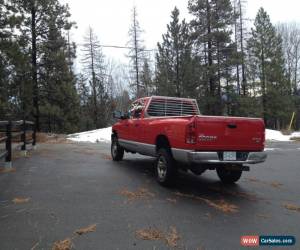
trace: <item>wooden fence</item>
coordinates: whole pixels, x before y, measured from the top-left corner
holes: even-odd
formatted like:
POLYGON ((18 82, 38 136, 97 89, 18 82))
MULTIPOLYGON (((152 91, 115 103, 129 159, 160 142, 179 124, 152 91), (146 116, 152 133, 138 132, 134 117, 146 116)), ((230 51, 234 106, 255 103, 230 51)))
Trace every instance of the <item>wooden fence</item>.
POLYGON ((36 144, 36 127, 34 122, 23 120, 19 121, 0 121, 0 145, 5 144, 4 150, 0 151, 0 160, 5 157, 5 162, 7 167, 12 167, 12 153, 14 148, 20 148, 25 153, 27 149, 27 145, 31 144, 34 147, 36 144), (28 133, 31 134, 31 138, 29 140, 27 137, 28 133))

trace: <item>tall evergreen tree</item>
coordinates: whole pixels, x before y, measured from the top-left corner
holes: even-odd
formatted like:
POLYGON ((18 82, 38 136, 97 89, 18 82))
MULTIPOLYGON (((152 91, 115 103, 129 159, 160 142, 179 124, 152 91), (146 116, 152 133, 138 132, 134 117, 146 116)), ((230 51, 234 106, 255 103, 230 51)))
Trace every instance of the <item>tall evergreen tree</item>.
POLYGON ((133 7, 132 14, 132 22, 129 31, 129 36, 130 40, 129 40, 128 44, 130 48, 128 56, 130 60, 131 66, 131 78, 133 79, 131 84, 130 84, 132 89, 134 89, 134 93, 133 94, 138 98, 142 96, 143 89, 146 87, 141 85, 141 72, 144 59, 145 55, 144 54, 144 49, 143 41, 141 37, 143 31, 140 26, 138 19, 138 16, 136 7, 133 7))
POLYGON ((89 83, 91 92, 91 110, 93 119, 95 128, 100 128, 105 126, 106 124, 104 117, 105 102, 107 98, 107 90, 105 84, 105 74, 104 55, 101 49, 100 43, 92 28, 90 27, 87 34, 84 38, 84 42, 82 50, 84 54, 82 62, 84 66, 84 73, 89 83))
POLYGON ((277 31, 283 39, 283 49, 285 61, 285 67, 287 72, 287 76, 290 84, 291 94, 296 95, 300 86, 300 32, 300 28, 299 24, 293 23, 282 23, 277 26, 277 31))
POLYGON ((9 59, 7 57, 7 53, 8 39, 11 35, 11 31, 6 29, 10 27, 9 16, 12 14, 4 0, 0 0, 0 117, 4 117, 4 115, 7 111, 8 105, 8 87, 9 71, 7 67, 9 59))
POLYGON ((12 3, 8 1, 0 0, 0 116, 3 120, 8 114, 8 118, 12 118, 20 111, 22 104, 20 103, 21 97, 24 91, 17 85, 17 81, 20 81, 22 77, 20 71, 20 67, 24 61, 23 55, 21 51, 20 45, 20 41, 19 37, 15 35, 15 30, 19 27, 22 20, 22 16, 18 13, 16 8, 12 3))
POLYGON ((141 79, 141 86, 143 86, 142 93, 143 96, 148 96, 154 93, 153 79, 152 72, 150 66, 149 61, 145 56, 143 63, 143 68, 142 66, 140 81, 141 79))
POLYGON ((32 90, 32 101, 33 105, 32 114, 35 118, 38 130, 40 130, 40 102, 41 104, 40 95, 40 70, 41 68, 39 64, 42 56, 41 51, 43 44, 47 39, 47 36, 50 28, 49 23, 53 12, 59 12, 58 20, 57 22, 62 30, 66 30, 70 29, 72 25, 69 21, 70 14, 67 5, 63 5, 57 0, 42 0, 38 1, 34 0, 11 0, 22 14, 24 18, 20 31, 23 38, 24 44, 23 51, 31 56, 31 84, 25 87, 27 88, 31 86, 32 90))
POLYGON ((283 50, 282 49, 282 39, 276 32, 275 28, 272 24, 269 16, 263 8, 260 8, 256 17, 254 25, 252 29, 252 35, 248 42, 249 52, 252 58, 252 63, 253 73, 255 73, 255 78, 259 80, 259 88, 262 101, 262 108, 263 116, 267 125, 274 128, 280 128, 285 125, 291 113, 290 110, 291 105, 289 96, 289 90, 285 74, 283 50))
POLYGON ((70 49, 67 41, 63 34, 65 30, 70 28, 71 24, 66 27, 64 22, 60 22, 64 13, 64 9, 57 5, 49 14, 47 22, 49 28, 45 38, 45 42, 41 45, 40 52, 41 56, 40 67, 40 99, 41 115, 46 118, 47 129, 48 131, 71 132, 76 131, 79 118, 79 100, 76 92, 75 83, 75 78, 72 70, 70 67, 70 60, 74 60, 69 56, 70 49))
POLYGON ((221 114, 222 112, 221 104, 222 88, 222 79, 225 78, 228 66, 228 58, 230 58, 229 54, 234 52, 231 40, 232 30, 236 16, 233 10, 230 0, 189 0, 189 11, 194 17, 190 24, 193 30, 193 35, 197 49, 200 53, 199 59, 202 61, 199 63, 203 65, 203 75, 202 80, 206 85, 205 90, 206 88, 207 103, 205 111, 210 114, 221 114))
POLYGON ((190 71, 192 67, 192 42, 191 42, 188 24, 184 20, 180 23, 179 18, 179 11, 177 7, 175 7, 171 14, 171 22, 167 26, 167 33, 162 36, 163 40, 162 43, 158 43, 158 52, 156 56, 156 78, 157 92, 163 95, 167 95, 181 97, 189 94, 194 91, 194 86, 192 86, 193 80, 193 76, 190 71))

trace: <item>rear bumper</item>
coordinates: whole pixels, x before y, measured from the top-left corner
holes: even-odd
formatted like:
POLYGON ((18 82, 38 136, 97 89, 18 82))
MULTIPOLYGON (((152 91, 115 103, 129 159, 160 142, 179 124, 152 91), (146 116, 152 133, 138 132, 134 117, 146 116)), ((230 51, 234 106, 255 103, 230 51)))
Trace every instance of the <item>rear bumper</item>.
POLYGON ((231 161, 224 161, 219 158, 219 156, 218 152, 198 152, 186 150, 176 149, 172 149, 173 157, 178 161, 185 163, 192 164, 190 163, 207 164, 255 164, 264 162, 267 158, 267 154, 264 152, 249 152, 247 159, 243 160, 231 161))

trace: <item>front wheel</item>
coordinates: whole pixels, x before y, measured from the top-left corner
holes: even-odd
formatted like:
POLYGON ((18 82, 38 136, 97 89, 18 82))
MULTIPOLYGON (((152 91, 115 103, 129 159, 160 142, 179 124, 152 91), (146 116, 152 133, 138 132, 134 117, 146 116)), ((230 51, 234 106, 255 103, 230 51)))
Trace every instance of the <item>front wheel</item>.
POLYGON ((218 176, 223 183, 228 184, 232 184, 236 182, 240 179, 242 174, 242 170, 231 170, 227 169, 224 167, 219 167, 216 169, 218 176))
POLYGON ((124 148, 121 147, 118 142, 118 138, 115 136, 112 137, 111 150, 111 154, 113 161, 121 161, 123 159, 124 155, 124 148))
POLYGON ((177 170, 175 161, 169 149, 161 148, 158 152, 157 160, 156 165, 156 170, 157 180, 160 184, 164 186, 168 186, 172 185, 177 173, 177 170))

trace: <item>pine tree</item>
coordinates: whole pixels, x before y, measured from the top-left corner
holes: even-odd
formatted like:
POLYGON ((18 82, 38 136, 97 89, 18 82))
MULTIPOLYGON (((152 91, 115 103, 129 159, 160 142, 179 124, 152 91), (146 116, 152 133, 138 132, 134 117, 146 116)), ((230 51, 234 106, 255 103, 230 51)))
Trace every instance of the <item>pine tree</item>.
MULTIPOLYGON (((65 30, 70 28, 72 25, 69 21, 70 14, 68 10, 68 6, 60 4, 58 0, 38 0, 40 1, 32 0, 10 0, 18 10, 18 12, 22 14, 23 20, 22 24, 20 26, 20 37, 22 37, 23 43, 22 51, 27 54, 30 58, 31 67, 30 71, 31 77, 31 82, 24 89, 32 88, 31 92, 33 108, 31 109, 31 113, 35 118, 38 130, 40 130, 40 104, 42 100, 40 98, 40 72, 41 68, 39 64, 41 60, 41 50, 49 32, 49 19, 53 12, 60 12, 58 24, 60 28, 65 30)), ((28 72, 26 72, 27 78, 28 76, 28 72)))
POLYGON ((104 118, 104 114, 105 102, 107 98, 107 95, 105 83, 105 75, 104 56, 101 49, 100 43, 92 28, 90 27, 87 34, 84 38, 84 42, 82 50, 84 54, 82 62, 84 66, 84 73, 89 83, 91 92, 90 100, 91 104, 91 117, 93 117, 94 124, 94 128, 101 128, 105 126, 106 122, 104 118))
POLYGON ((5 4, 4 0, 0 0, 0 116, 3 120, 5 114, 8 110, 8 103, 9 95, 8 90, 9 74, 9 70, 7 66, 8 64, 9 66, 9 60, 7 57, 7 47, 8 43, 7 38, 8 38, 12 35, 11 34, 9 30, 6 29, 10 27, 9 17, 12 13, 11 12, 7 7, 6 2, 5 4))
POLYGON ((158 52, 156 56, 156 79, 157 91, 159 94, 173 96, 182 97, 190 94, 195 89, 190 89, 195 86, 191 86, 193 76, 190 71, 192 64, 192 42, 191 42, 188 24, 184 20, 180 23, 179 18, 179 11, 177 7, 175 7, 171 14, 171 22, 167 26, 167 33, 162 36, 163 40, 162 43, 158 43, 158 52))
POLYGON ((252 35, 248 42, 249 50, 252 60, 252 71, 256 76, 252 78, 259 80, 259 88, 262 101, 262 114, 267 125, 274 128, 280 128, 285 125, 291 112, 289 110, 291 106, 290 103, 288 82, 286 78, 284 64, 284 59, 282 47, 282 38, 276 32, 275 28, 272 24, 269 16, 263 8, 259 9, 259 10, 255 20, 254 28, 252 28, 252 35))
POLYGON ((128 56, 130 60, 131 66, 131 77, 133 80, 131 84, 131 88, 134 89, 134 94, 136 98, 138 98, 142 96, 143 89, 146 87, 141 85, 141 71, 143 63, 145 57, 144 52, 145 50, 141 36, 143 32, 141 28, 138 20, 138 16, 136 7, 133 7, 132 14, 132 23, 128 33, 129 35, 130 40, 127 44, 131 47, 130 48, 128 56))
POLYGON ((40 92, 40 99, 41 115, 46 118, 47 129, 48 131, 63 132, 71 132, 76 131, 79 118, 79 98, 78 98, 75 86, 75 77, 71 68, 70 65, 74 59, 75 51, 71 52, 74 56, 70 56, 70 49, 66 38, 63 34, 73 26, 67 22, 61 22, 64 18, 66 9, 62 8, 58 5, 56 5, 49 14, 47 22, 48 27, 48 31, 45 35, 45 40, 40 49, 41 60, 40 63, 40 83, 41 87, 40 92))
POLYGON ((193 37, 198 51, 202 52, 198 57, 202 66, 203 70, 202 82, 204 82, 206 86, 206 93, 205 94, 207 103, 205 111, 208 113, 217 115, 222 113, 221 103, 222 89, 222 80, 227 76, 228 62, 229 54, 234 52, 231 39, 232 29, 236 16, 233 10, 230 0, 204 0, 200 1, 196 0, 189 0, 189 11, 194 17, 190 24, 193 30, 193 37))
POLYGON ((300 81, 300 28, 299 24, 293 23, 282 23, 277 26, 277 31, 281 36, 283 40, 283 49, 285 60, 285 67, 287 72, 287 76, 290 84, 291 94, 296 95, 298 90, 300 87, 299 83, 300 81))
POLYGON ((296 123, 294 128, 299 129, 300 127, 300 68, 300 28, 299 24, 295 23, 282 23, 277 26, 277 30, 282 37, 283 41, 283 48, 285 60, 285 67, 289 84, 290 92, 294 101, 296 117, 296 123))
POLYGON ((15 29, 18 28, 22 20, 22 16, 18 13, 14 5, 8 1, 0 0, 0 117, 5 118, 12 118, 19 113, 23 105, 19 103, 24 92, 22 87, 21 89, 17 84, 17 81, 20 81, 22 77, 20 71, 20 66, 24 62, 24 58, 20 46, 20 39, 14 35, 15 29))
POLYGON ((153 92, 154 94, 154 90, 152 72, 149 63, 149 61, 145 56, 141 73, 141 86, 143 86, 142 95, 145 96, 150 96, 153 92))
POLYGON ((90 116, 90 101, 89 103, 90 97, 90 90, 87 79, 84 75, 85 74, 80 73, 77 78, 77 92, 79 97, 80 103, 80 112, 79 110, 80 117, 80 121, 79 130, 82 131, 88 131, 95 128, 94 126, 94 122, 92 118, 92 116, 90 116))

